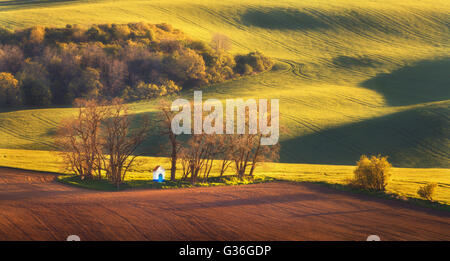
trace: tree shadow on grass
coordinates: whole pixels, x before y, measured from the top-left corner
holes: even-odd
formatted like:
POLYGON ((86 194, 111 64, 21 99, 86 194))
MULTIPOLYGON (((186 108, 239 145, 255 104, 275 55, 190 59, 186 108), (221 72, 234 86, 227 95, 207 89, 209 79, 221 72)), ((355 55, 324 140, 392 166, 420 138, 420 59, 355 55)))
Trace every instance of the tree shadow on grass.
POLYGON ((310 30, 323 28, 327 28, 329 26, 327 24, 312 15, 305 12, 302 12, 296 9, 286 8, 269 8, 265 9, 250 9, 244 13, 241 17, 242 23, 247 26, 253 26, 268 29, 279 29, 302 30, 310 30))
MULTIPOLYGON (((445 140, 450 130, 450 119, 447 115, 450 107, 450 103, 442 103, 408 110, 329 129, 281 142, 281 162, 294 163, 329 164, 338 164, 353 165, 359 158, 363 154, 373 155, 378 154, 388 155, 390 162, 397 166, 408 167, 450 167, 448 160, 450 156, 448 146, 445 140)), ((168 156, 170 147, 166 136, 161 136, 154 122, 148 137, 138 150, 136 154, 148 156, 168 156)), ((147 116, 151 119, 157 119, 157 112, 153 111, 138 114, 133 123, 133 128, 137 128, 143 116, 147 116)), ((181 135, 178 140, 184 143, 191 135, 181 135)))
MULTIPOLYGON (((379 154, 388 155, 390 162, 396 166, 409 167, 450 167, 449 159, 450 155, 448 145, 445 141, 450 130, 450 119, 447 115, 450 107, 450 103, 442 103, 404 111, 324 130, 314 133, 281 142, 280 162, 290 163, 335 164, 353 165, 362 154, 374 155, 379 154)), ((152 128, 147 139, 137 153, 147 156, 169 156, 169 147, 167 137, 160 135, 156 128, 152 128)), ((156 112, 146 112, 138 116, 148 115, 152 120, 157 117, 156 112)), ((191 136, 182 134, 179 141, 185 141, 191 136)), ((138 126, 139 116, 134 126, 138 126)))
MULTIPOLYGON (((286 30, 300 30, 305 31, 309 30, 334 29, 347 30, 357 34, 367 35, 367 31, 400 36, 409 32, 396 24, 383 23, 377 15, 360 12, 353 10, 344 11, 339 13, 309 8, 301 9, 277 7, 256 8, 248 8, 240 17, 240 22, 244 25, 257 27, 265 29, 286 30)), ((414 28, 409 29, 414 31, 414 28)))
POLYGON ((26 6, 31 5, 50 4, 64 2, 79 2, 79 0, 15 0, 13 1, 0 1, 0 6, 26 6))
POLYGON ((354 67, 377 67, 382 64, 378 61, 368 57, 364 56, 356 56, 356 57, 340 55, 332 59, 333 64, 337 65, 336 66, 349 68, 354 67))
POLYGON ((380 154, 389 156, 389 161, 396 166, 407 167, 440 167, 449 168, 450 164, 448 160, 450 153, 447 140, 450 129, 450 119, 448 115, 450 103, 408 110, 376 118, 328 129, 281 142, 281 162, 294 163, 327 164, 337 164, 354 165, 362 154, 373 155, 380 154))
POLYGON ((389 105, 394 106, 412 105, 420 103, 446 100, 450 99, 450 58, 436 60, 427 60, 419 62, 411 66, 404 67, 389 73, 380 74, 362 83, 362 86, 376 91, 383 95, 389 105))

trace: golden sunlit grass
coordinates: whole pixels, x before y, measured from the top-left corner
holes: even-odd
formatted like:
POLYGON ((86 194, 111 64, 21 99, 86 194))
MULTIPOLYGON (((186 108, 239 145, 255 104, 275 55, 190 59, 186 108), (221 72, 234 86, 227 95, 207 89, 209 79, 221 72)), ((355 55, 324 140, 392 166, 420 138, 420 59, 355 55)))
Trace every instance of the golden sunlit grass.
MULTIPOLYGON (((315 182, 346 185, 349 178, 353 177, 353 172, 356 166, 340 165, 291 164, 283 163, 265 163, 257 168, 257 175, 261 177, 298 182, 315 182)), ((445 169, 393 168, 391 180, 387 187, 387 192, 395 194, 400 197, 419 198, 416 191, 422 186, 429 183, 434 183, 438 184, 435 195, 432 199, 442 204, 450 205, 450 169, 445 169)), ((70 174, 65 168, 61 159, 56 152, 42 151, 13 150, 0 149, 0 165, 5 166, 24 169, 70 174)), ((165 169, 170 169, 170 163, 168 158, 156 157, 140 157, 138 166, 133 169, 126 177, 126 182, 132 182, 147 181, 152 179, 152 169, 157 165, 162 165, 165 169)), ((212 176, 216 176, 219 173, 217 165, 212 171, 212 176)), ((231 168, 226 174, 233 174, 231 168)), ((177 173, 181 176, 181 170, 177 173)))
MULTIPOLYGON (((166 22, 182 30, 194 38, 209 41, 214 33, 219 32, 229 36, 233 43, 232 53, 260 50, 278 61, 275 69, 267 73, 218 84, 205 89, 204 98, 280 98, 281 123, 291 131, 281 136, 281 161, 327 164, 352 164, 363 154, 383 154, 389 156, 394 165, 409 167, 449 167, 448 113, 450 93, 448 76, 450 45, 449 19, 450 5, 447 1, 373 1, 367 2, 344 0, 332 1, 261 1, 257 0, 212 2, 204 0, 146 1, 105 1, 3 1, 0 5, 0 24, 13 29, 36 25, 59 26, 74 24, 145 22, 156 23, 166 22)), ((52 136, 59 121, 67 113, 68 109, 47 109, 0 113, 0 148, 45 150, 52 148, 52 136)), ((155 110, 154 102, 141 102, 133 106, 136 113, 149 113, 155 110)), ((192 99, 192 91, 184 91, 182 95, 192 99)))
MULTIPOLYGON (((279 98, 281 122, 290 132, 281 136, 281 162, 318 164, 302 164, 268 163, 258 170, 259 175, 294 181, 322 182, 342 184, 353 175, 354 164, 362 154, 386 154, 395 167, 441 167, 437 168, 393 168, 392 180, 387 191, 402 196, 417 198, 417 189, 430 181, 438 184, 435 200, 444 204, 450 204, 450 149, 449 130, 450 84, 448 74, 450 67, 450 33, 449 24, 450 2, 443 0, 364 1, 286 0, 211 1, 203 0, 145 1, 141 0, 119 1, 106 0, 92 1, 1 1, 0 6, 0 25, 13 29, 36 25, 59 26, 74 24, 145 22, 156 23, 166 22, 197 39, 209 41, 214 33, 219 32, 230 37, 233 43, 232 53, 260 50, 278 62, 272 71, 253 76, 204 87, 204 98, 279 98)), ((62 172, 60 159, 50 152, 29 150, 53 150, 53 136, 60 120, 74 111, 67 108, 55 108, 0 112, 0 149, 0 165, 45 171, 62 172)), ((149 157, 127 177, 131 180, 148 179, 149 170, 156 165, 168 166, 168 159, 149 157)), ((155 112, 155 103, 151 101, 130 104, 134 113, 151 113, 155 112)), ((148 143, 155 148, 160 138, 153 136, 148 143)), ((187 90, 180 95, 192 99, 192 90, 187 90)))

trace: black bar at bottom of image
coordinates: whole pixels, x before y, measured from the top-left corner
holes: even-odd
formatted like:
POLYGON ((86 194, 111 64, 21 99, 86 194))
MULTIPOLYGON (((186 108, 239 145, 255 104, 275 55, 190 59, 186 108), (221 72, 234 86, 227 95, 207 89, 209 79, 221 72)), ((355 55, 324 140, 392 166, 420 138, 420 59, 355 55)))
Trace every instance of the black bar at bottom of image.
POLYGON ((0 242, 0 249, 3 254, 10 252, 17 257, 23 254, 37 256, 54 256, 59 258, 84 259, 87 254, 90 258, 97 256, 101 257, 128 258, 136 255, 147 256, 151 259, 155 257, 176 258, 175 260, 219 260, 236 259, 271 260, 280 257, 290 257, 286 260, 300 260, 305 258, 309 255, 313 255, 314 259, 326 257, 359 257, 363 259, 368 258, 385 258, 387 254, 391 255, 395 253, 402 256, 412 256, 423 253, 424 249, 432 250, 434 254, 440 251, 444 252, 450 246, 449 242, 390 242, 386 241, 376 242, 307 242, 289 241, 285 242, 275 241, 244 241, 240 242, 204 241, 180 242, 163 242, 159 241, 145 242, 138 241, 134 242, 94 242, 83 241, 79 242, 0 242))

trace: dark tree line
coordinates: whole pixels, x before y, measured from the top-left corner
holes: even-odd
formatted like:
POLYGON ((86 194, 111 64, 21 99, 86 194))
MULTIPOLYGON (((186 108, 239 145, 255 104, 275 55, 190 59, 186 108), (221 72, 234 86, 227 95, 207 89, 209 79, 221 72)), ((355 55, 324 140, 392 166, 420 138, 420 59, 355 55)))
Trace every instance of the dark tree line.
POLYGON ((226 36, 218 34, 214 36, 211 44, 191 39, 180 31, 166 24, 155 25, 142 23, 120 25, 113 24, 93 25, 89 27, 68 25, 64 28, 56 28, 39 26, 13 31, 0 28, 0 107, 6 107, 23 105, 44 106, 55 104, 71 104, 76 98, 95 99, 99 97, 109 99, 120 97, 127 101, 153 98, 180 91, 183 88, 189 88, 222 81, 270 69, 274 62, 258 52, 234 56, 227 52, 231 45, 231 41, 226 36))

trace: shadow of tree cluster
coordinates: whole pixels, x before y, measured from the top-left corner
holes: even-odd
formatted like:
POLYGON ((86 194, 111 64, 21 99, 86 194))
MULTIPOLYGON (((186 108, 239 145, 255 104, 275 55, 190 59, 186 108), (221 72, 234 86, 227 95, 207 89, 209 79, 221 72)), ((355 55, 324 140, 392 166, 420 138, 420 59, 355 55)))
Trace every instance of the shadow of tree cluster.
POLYGON ((56 3, 71 2, 77 2, 80 0, 16 0, 12 1, 0 1, 0 6, 16 6, 31 5, 50 4, 56 3))
POLYGON ((388 104, 392 106, 412 105, 420 103, 446 100, 450 99, 450 58, 436 60, 425 60, 410 66, 403 67, 390 73, 383 73, 378 75, 373 78, 366 81, 361 84, 363 87, 377 91, 384 96, 388 104))
POLYGON ((341 55, 332 59, 333 64, 340 67, 376 67, 380 65, 382 64, 378 61, 374 59, 364 56, 358 56, 356 57, 341 55))
POLYGON ((450 103, 408 110, 379 117, 328 129, 281 142, 281 150, 280 161, 290 163, 335 164, 353 165, 362 154, 372 155, 376 154, 389 155, 389 161, 396 166, 409 167, 437 167, 450 168, 448 160, 450 153, 445 142, 450 131, 450 119, 447 115, 449 110, 450 103))
POLYGON ((288 8, 268 8, 266 9, 250 9, 244 13, 241 17, 242 23, 247 26, 253 26, 268 29, 279 29, 302 30, 312 30, 322 28, 326 28, 329 26, 319 19, 308 13, 300 11, 296 9, 288 8))

